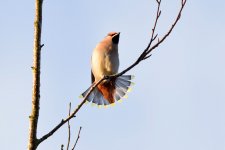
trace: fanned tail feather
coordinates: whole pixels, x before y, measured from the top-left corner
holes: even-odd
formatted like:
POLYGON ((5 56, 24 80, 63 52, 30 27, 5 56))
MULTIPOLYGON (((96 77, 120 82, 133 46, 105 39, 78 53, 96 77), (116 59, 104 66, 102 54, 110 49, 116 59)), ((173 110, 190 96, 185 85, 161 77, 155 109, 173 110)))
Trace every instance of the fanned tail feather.
POLYGON ((116 90, 116 92, 114 96, 117 101, 121 100, 121 98, 126 97, 128 91, 129 93, 130 89, 130 86, 134 84, 129 80, 132 80, 134 77, 130 75, 123 75, 119 77, 118 77, 115 82, 116 90))
MULTIPOLYGON (((130 90, 130 86, 134 84, 129 80, 133 80, 133 76, 129 75, 123 75, 113 80, 115 81, 107 81, 101 84, 91 92, 87 99, 88 102, 91 102, 100 106, 102 105, 106 106, 112 104, 113 104, 117 101, 120 101, 122 98, 127 96, 127 92, 131 91, 130 90)), ((90 86, 86 91, 81 94, 81 95, 83 99, 90 89, 90 86)))

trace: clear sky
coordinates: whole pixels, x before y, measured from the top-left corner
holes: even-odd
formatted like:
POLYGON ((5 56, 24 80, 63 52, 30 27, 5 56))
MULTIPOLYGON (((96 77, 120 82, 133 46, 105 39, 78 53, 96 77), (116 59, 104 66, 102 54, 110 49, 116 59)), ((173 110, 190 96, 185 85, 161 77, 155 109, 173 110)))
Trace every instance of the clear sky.
MULTIPOLYGON (((123 102, 106 109, 100 109, 86 104, 71 122, 72 134, 72 142, 74 142, 80 126, 82 126, 81 136, 77 146, 77 150, 122 150, 126 149, 131 150, 225 150, 225 144, 225 14, 225 0, 216 1, 188 0, 181 19, 168 39, 153 52, 151 58, 143 62, 128 73, 135 75, 133 90, 123 102)), ((90 1, 86 0, 69 0, 65 1, 53 0, 44 0, 43 11, 43 28, 42 41, 45 45, 42 50, 41 75, 41 105, 38 129, 38 138, 52 129, 62 118, 67 117, 69 101, 74 109, 81 101, 78 97, 90 84, 90 59, 92 51, 96 44, 110 31, 117 31, 121 32, 119 49, 121 66, 120 70, 124 69, 134 61, 146 46, 149 40, 157 6, 155 0, 111 0, 107 1, 101 0, 90 1)), ((28 117, 31 111, 32 63, 34 7, 34 0, 24 1, 5 0, 0 3, 0 69, 0 102, 0 141, 1 149, 7 150, 26 149, 27 145, 29 122, 28 117)), ((159 21, 157 32, 160 38, 167 31, 175 17, 180 6, 180 0, 162 0, 162 15, 159 21)), ((51 150, 60 149, 60 144, 67 144, 67 127, 65 125, 53 136, 39 146, 38 150, 51 150)))

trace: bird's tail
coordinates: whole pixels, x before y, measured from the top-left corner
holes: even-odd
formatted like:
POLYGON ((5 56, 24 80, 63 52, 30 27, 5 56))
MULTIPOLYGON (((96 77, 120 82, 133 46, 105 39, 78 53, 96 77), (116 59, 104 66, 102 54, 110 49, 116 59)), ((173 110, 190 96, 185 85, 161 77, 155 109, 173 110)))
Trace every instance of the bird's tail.
MULTIPOLYGON (((117 101, 120 101, 124 96, 124 98, 127 97, 127 92, 131 91, 130 90, 130 87, 133 83, 131 81, 133 78, 133 76, 129 75, 123 75, 119 77, 118 77, 114 80, 106 81, 98 85, 97 88, 94 89, 88 97, 86 101, 91 102, 98 105, 103 105, 107 106, 108 105, 113 104, 117 101)), ((87 94, 90 89, 89 87, 83 94, 82 92, 82 99, 87 94)))

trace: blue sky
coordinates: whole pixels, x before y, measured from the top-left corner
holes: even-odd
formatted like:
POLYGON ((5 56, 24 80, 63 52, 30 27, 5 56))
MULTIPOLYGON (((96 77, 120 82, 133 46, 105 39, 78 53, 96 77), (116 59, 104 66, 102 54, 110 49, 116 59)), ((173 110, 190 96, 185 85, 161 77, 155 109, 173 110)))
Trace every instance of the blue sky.
MULTIPOLYGON (((135 75, 133 90, 123 102, 106 109, 100 109, 86 104, 71 122, 72 134, 72 139, 74 143, 80 125, 82 127, 81 136, 77 146, 79 150, 95 149, 120 150, 125 149, 134 150, 138 149, 149 150, 225 150, 225 144, 225 40, 225 19, 224 15, 225 1, 221 0, 216 1, 196 1, 188 0, 181 19, 168 39, 153 52, 151 58, 143 62, 128 73, 135 75)), ((119 48, 120 60, 120 70, 124 69, 136 60, 138 56, 146 46, 149 40, 157 6, 154 0, 143 0, 135 1, 123 0, 105 1, 101 0, 93 1, 84 0, 80 1, 62 1, 44 0, 43 11, 43 24, 42 41, 45 45, 42 50, 41 87, 41 105, 38 130, 38 138, 52 129, 63 117, 67 116, 69 101, 74 109, 81 101, 78 97, 90 84, 90 59, 92 50, 99 41, 110 31, 120 31, 121 35, 119 48)), ((0 17, 1 21, 0 36, 0 66, 1 70, 0 77, 0 116, 1 120, 0 127, 0 133, 1 148, 9 150, 18 149, 26 149, 27 145, 29 122, 28 117, 31 110, 32 64, 34 5, 34 1, 18 1, 8 0, 2 2, 0 8, 0 17)), ((180 7, 180 0, 162 1, 162 14, 157 29, 160 38, 168 30, 180 7)), ((60 144, 67 144, 67 128, 65 125, 53 136, 39 146, 38 150, 55 149, 60 149, 60 144)))

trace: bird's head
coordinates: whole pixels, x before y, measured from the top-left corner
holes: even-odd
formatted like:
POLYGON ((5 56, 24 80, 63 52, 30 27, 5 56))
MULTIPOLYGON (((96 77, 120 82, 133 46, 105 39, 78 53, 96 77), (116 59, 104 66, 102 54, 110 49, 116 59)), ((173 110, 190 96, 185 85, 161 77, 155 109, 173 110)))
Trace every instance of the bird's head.
POLYGON ((107 36, 111 38, 113 43, 114 44, 118 44, 119 42, 120 32, 109 32, 107 36))

